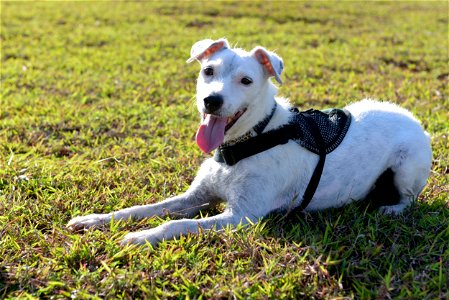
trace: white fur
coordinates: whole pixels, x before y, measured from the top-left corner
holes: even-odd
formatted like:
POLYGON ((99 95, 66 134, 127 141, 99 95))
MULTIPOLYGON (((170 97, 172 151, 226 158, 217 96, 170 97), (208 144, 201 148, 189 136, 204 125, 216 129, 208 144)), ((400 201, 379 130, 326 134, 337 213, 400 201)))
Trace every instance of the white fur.
MULTIPOLYGON (((206 159, 189 189, 183 194, 155 204, 132 207, 107 214, 96 214, 73 218, 67 225, 72 231, 108 223, 113 216, 115 220, 132 218, 136 219, 169 214, 175 217, 186 217, 182 219, 170 221, 156 228, 127 234, 122 243, 142 244, 147 241, 153 245, 164 239, 172 239, 186 233, 198 233, 200 229, 217 229, 250 221, 255 222, 274 210, 297 207, 319 158, 315 155, 291 141, 285 145, 281 145, 243 160, 232 166, 219 163, 212 158, 206 159), (227 204, 224 212, 216 216, 200 219, 191 219, 200 209, 217 205, 223 201, 227 204)), ((351 112, 353 119, 345 138, 338 148, 328 154, 322 176, 315 195, 306 210, 311 211, 341 206, 354 201, 363 199, 371 190, 376 180, 386 169, 391 168, 395 174, 395 185, 400 193, 400 204, 383 207, 382 211, 389 213, 399 213, 415 199, 425 186, 430 170, 432 157, 429 136, 410 112, 392 103, 363 100, 345 107, 351 112)), ((225 141, 233 140, 246 133, 269 113, 276 100, 279 105, 272 119, 265 130, 274 129, 287 122, 290 114, 288 100, 275 98, 277 90, 270 80, 271 76, 254 56, 254 52, 249 52, 239 49, 229 49, 227 41, 221 40, 222 47, 207 57, 199 56, 215 41, 207 40, 192 50, 192 60, 200 58, 201 67, 212 66, 215 72, 213 77, 206 77, 200 72, 197 87, 197 105, 200 112, 204 112, 203 99, 214 92, 223 96, 224 104, 217 114, 224 117, 231 116, 246 106, 247 111, 225 135, 225 141), (244 75, 254 80, 250 86, 244 86, 239 82, 244 75)), ((260 47, 272 61, 283 62, 278 56, 260 47)), ((279 77, 283 65, 275 70, 279 77)))

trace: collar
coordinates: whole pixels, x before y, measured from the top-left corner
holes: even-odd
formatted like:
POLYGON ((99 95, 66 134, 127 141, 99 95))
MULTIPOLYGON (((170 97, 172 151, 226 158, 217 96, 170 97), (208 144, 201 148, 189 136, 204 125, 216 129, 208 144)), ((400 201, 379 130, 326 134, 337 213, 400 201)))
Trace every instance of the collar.
POLYGON ((273 117, 277 107, 277 103, 275 102, 273 107, 270 113, 261 121, 253 127, 253 128, 243 135, 233 140, 224 143, 220 146, 228 146, 233 145, 246 140, 255 136, 262 134, 266 127, 273 117))
POLYGON ((223 155, 222 150, 235 145, 246 141, 256 136, 260 136, 273 117, 277 107, 277 102, 275 102, 273 107, 270 113, 261 121, 257 124, 249 131, 245 134, 235 139, 222 144, 219 148, 215 151, 214 158, 217 162, 225 163, 229 165, 234 165, 237 161, 231 164, 232 160, 226 159, 226 156, 223 155))

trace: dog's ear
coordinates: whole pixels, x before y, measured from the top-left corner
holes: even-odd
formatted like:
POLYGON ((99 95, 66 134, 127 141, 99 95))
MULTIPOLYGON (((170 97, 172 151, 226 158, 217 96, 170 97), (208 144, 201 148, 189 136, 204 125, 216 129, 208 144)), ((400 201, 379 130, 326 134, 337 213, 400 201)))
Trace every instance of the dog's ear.
POLYGON ((276 80, 279 84, 282 84, 282 80, 280 77, 284 67, 283 60, 278 55, 259 46, 253 49, 251 53, 256 59, 264 68, 269 75, 270 76, 274 76, 276 80))
POLYGON ((224 48, 229 48, 228 40, 224 39, 220 39, 215 41, 210 39, 206 39, 197 42, 192 46, 190 54, 191 56, 187 61, 187 63, 190 63, 196 60, 200 61, 208 57, 209 57, 216 52, 224 48))

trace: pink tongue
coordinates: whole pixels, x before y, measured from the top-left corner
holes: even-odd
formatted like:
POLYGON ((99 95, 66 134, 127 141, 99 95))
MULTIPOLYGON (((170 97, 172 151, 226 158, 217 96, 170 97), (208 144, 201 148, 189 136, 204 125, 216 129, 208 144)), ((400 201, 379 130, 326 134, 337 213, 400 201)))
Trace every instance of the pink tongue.
POLYGON ((224 135, 225 129, 227 122, 227 118, 222 118, 207 114, 205 118, 201 124, 197 132, 196 137, 196 141, 199 147, 204 153, 208 153, 222 144, 224 139, 224 135))

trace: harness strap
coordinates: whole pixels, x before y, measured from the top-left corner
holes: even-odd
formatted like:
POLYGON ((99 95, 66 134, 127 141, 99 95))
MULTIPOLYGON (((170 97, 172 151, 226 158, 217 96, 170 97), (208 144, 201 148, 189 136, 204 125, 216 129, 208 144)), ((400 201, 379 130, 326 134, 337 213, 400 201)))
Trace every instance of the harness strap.
POLYGON ((228 165, 232 166, 241 160, 267 150, 279 145, 286 144, 289 140, 298 136, 298 129, 296 126, 288 124, 278 129, 269 131, 255 136, 250 139, 231 145, 222 145, 215 151, 214 159, 218 162, 223 162, 228 165))
POLYGON ((255 126, 253 128, 254 132, 258 135, 260 135, 265 129, 268 124, 271 120, 276 110, 277 106, 277 102, 275 102, 273 107, 272 110, 269 115, 255 126))
POLYGON ((326 156, 325 143, 322 136, 320 131, 317 125, 306 111, 303 115, 306 121, 310 127, 311 131, 314 136, 319 147, 319 160, 315 168, 308 185, 304 193, 303 198, 299 206, 293 209, 293 212, 300 212, 304 210, 308 206, 314 195, 318 186, 321 177, 325 162, 326 156))

